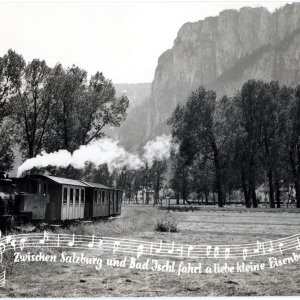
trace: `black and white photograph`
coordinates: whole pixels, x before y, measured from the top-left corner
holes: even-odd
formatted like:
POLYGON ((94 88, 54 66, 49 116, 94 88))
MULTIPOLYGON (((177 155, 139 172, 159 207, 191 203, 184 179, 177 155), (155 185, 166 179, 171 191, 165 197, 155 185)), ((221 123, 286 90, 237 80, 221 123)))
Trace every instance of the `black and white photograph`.
POLYGON ((300 296, 300 102, 300 2, 272 1, 195 1, 155 0, 151 1, 57 0, 0 0, 0 298, 153 297, 215 297, 300 296))

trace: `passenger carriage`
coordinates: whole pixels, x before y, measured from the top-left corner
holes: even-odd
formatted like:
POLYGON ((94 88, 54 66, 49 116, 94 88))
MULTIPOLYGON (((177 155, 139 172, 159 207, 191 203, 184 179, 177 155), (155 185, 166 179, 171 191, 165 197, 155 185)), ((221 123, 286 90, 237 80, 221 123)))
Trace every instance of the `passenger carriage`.
POLYGON ((79 181, 75 180, 51 176, 41 175, 29 175, 17 179, 17 193, 16 204, 21 213, 29 214, 32 213, 32 219, 35 220, 56 221, 60 221, 84 218, 85 190, 86 185, 79 181))
POLYGON ((20 216, 27 221, 36 221, 57 222, 70 220, 87 219, 91 219, 101 217, 107 217, 120 214, 121 210, 122 191, 105 186, 99 183, 94 183, 58 177, 43 175, 28 175, 22 178, 15 178, 13 181, 16 187, 16 195, 14 203, 14 216, 20 216))
POLYGON ((49 176, 44 176, 49 179, 48 186, 48 191, 50 198, 50 202, 48 219, 52 221, 55 220, 62 221, 67 220, 80 219, 84 219, 85 197, 85 190, 86 186, 81 181, 57 177, 49 176))
POLYGON ((83 183, 87 185, 87 194, 86 213, 86 217, 90 216, 94 218, 115 215, 120 215, 121 211, 122 194, 123 194, 122 190, 114 189, 98 183, 93 183, 82 181, 83 183))

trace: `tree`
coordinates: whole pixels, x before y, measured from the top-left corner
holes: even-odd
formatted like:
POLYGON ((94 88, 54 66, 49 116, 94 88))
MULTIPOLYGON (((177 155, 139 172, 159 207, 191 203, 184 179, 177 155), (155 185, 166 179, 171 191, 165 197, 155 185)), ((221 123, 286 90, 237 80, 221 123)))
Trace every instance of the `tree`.
POLYGON ((5 171, 9 171, 13 168, 14 156, 12 149, 13 145, 12 137, 11 124, 8 119, 12 112, 12 107, 10 102, 12 98, 17 94, 18 89, 21 85, 21 75, 25 64, 22 57, 12 50, 8 50, 8 53, 3 56, 0 60, 0 142, 0 169, 5 171))
POLYGON ((214 168, 211 160, 206 160, 201 157, 198 157, 193 163, 191 167, 190 174, 191 172, 191 190, 193 190, 197 195, 198 202, 201 196, 202 199, 204 193, 205 203, 207 205, 208 205, 209 199, 209 193, 213 188, 215 179, 214 172, 214 168))
POLYGON ((120 173, 118 177, 117 175, 117 187, 121 189, 125 192, 125 196, 128 200, 129 203, 131 203, 132 198, 135 193, 134 190, 134 182, 136 171, 134 170, 130 170, 125 167, 120 173))
POLYGON ((286 107, 285 114, 285 135, 284 144, 289 161, 292 177, 294 182, 294 186, 296 194, 296 204, 297 208, 300 208, 300 86, 298 85, 295 90, 285 88, 282 92, 282 98, 285 103, 284 107, 286 107))
POLYGON ((265 168, 268 180, 270 203, 271 208, 275 208, 275 199, 279 209, 280 205, 280 185, 284 176, 284 169, 282 163, 284 159, 284 151, 283 147, 284 143, 284 137, 286 134, 285 127, 286 119, 285 114, 286 106, 288 107, 286 99, 289 99, 290 97, 287 98, 288 89, 284 86, 280 87, 278 82, 271 82, 265 84, 266 91, 264 97, 261 99, 262 103, 262 109, 264 113, 264 118, 262 122, 262 163, 265 168))
POLYGON ((51 130, 48 134, 47 150, 52 151, 60 149, 65 149, 71 152, 75 150, 81 145, 86 145, 97 139, 101 138, 104 134, 103 131, 106 126, 120 126, 126 115, 126 111, 129 103, 127 97, 123 96, 118 99, 115 95, 115 90, 110 80, 105 79, 102 73, 97 72, 90 80, 87 86, 87 72, 74 66, 65 70, 59 64, 53 69, 52 74, 48 87, 48 93, 54 100, 54 108, 50 118, 51 130))
POLYGON ((101 183, 107 186, 112 186, 113 184, 112 174, 109 171, 107 164, 103 164, 93 168, 91 176, 91 179, 90 179, 92 182, 101 183))
POLYGON ((162 179, 163 175, 166 170, 167 166, 167 164, 166 160, 161 160, 163 161, 157 160, 156 159, 153 163, 152 168, 153 178, 153 182, 152 184, 154 188, 154 204, 158 204, 159 202, 159 192, 162 187, 162 179))
POLYGON ((263 138, 262 130, 265 117, 265 111, 263 101, 266 96, 266 88, 265 83, 261 81, 250 80, 243 85, 241 92, 236 95, 234 100, 237 108, 236 114, 239 116, 240 135, 237 139, 237 148, 239 151, 239 156, 241 164, 241 175, 243 188, 247 207, 251 206, 250 200, 252 200, 253 207, 258 207, 258 201, 255 192, 259 170, 258 162, 263 138))
POLYGON ((79 128, 78 121, 78 114, 85 112, 78 111, 78 99, 83 96, 84 87, 87 75, 85 71, 74 66, 64 71, 63 67, 59 64, 53 68, 46 88, 48 96, 54 100, 53 109, 49 121, 50 125, 50 129, 47 133, 47 140, 45 146, 47 151, 50 152, 61 149, 65 149, 72 152, 78 148, 78 132, 79 128))
POLYGON ((178 152, 174 149, 172 149, 170 155, 170 162, 171 160, 170 169, 169 167, 171 174, 169 181, 169 185, 175 193, 176 199, 176 204, 179 205, 181 197, 182 197, 184 203, 190 204, 189 203, 187 197, 187 196, 189 189, 189 185, 188 174, 189 172, 188 167, 186 163, 186 158, 182 157, 180 152, 178 152))
MULTIPOLYGON (((136 202, 137 204, 138 200, 137 198, 139 190, 140 191, 148 191, 149 189, 149 179, 150 181, 149 175, 149 171, 148 167, 144 166, 146 167, 142 167, 137 170, 131 171, 133 175, 133 186, 132 184, 133 193, 135 194, 136 202)), ((143 197, 143 204, 145 200, 143 197)), ((149 201, 149 197, 147 195, 148 199, 149 201)), ((144 193, 143 196, 144 198, 144 193)))
POLYGON ((16 125, 16 135, 25 158, 31 158, 40 153, 44 145, 44 139, 48 129, 50 113, 52 108, 52 103, 51 99, 47 94, 45 89, 50 71, 50 68, 46 65, 45 61, 42 61, 35 59, 27 65, 24 71, 24 75, 22 77, 22 85, 18 87, 18 92, 12 101, 13 111, 12 117, 16 125))
POLYGON ((138 204, 138 193, 141 189, 142 183, 142 179, 140 175, 139 177, 139 175, 140 172, 138 170, 135 174, 133 181, 133 192, 135 196, 135 203, 138 204))
POLYGON ((288 116, 287 110, 290 106, 292 91, 284 86, 280 87, 278 82, 274 82, 266 83, 262 81, 250 80, 243 85, 241 92, 236 95, 234 99, 234 113, 238 121, 236 127, 239 128, 235 141, 235 155, 234 162, 240 166, 242 187, 244 192, 246 206, 250 207, 252 202, 253 206, 257 208, 258 204, 255 190, 258 185, 267 181, 270 201, 270 207, 275 208, 275 199, 278 207, 280 207, 280 188, 283 182, 283 178, 287 178, 284 166, 285 154, 284 145, 290 129, 286 128, 286 123, 291 116, 288 116))
POLYGON ((0 170, 7 172, 11 171, 13 167, 14 159, 14 154, 12 150, 13 144, 13 143, 10 132, 2 123, 2 126, 0 126, 0 142, 1 140, 0 147, 0 170))
POLYGON ((15 96, 22 83, 21 80, 21 76, 24 69, 25 63, 23 57, 14 51, 10 49, 7 54, 0 58, 0 125, 3 120, 3 118, 11 114, 11 109, 10 102, 11 98, 15 96))
POLYGON ((223 106, 226 105, 226 99, 224 99, 218 103, 216 101, 216 93, 213 91, 207 91, 201 86, 197 91, 193 92, 188 99, 186 104, 184 107, 178 106, 177 107, 168 122, 172 128, 172 136, 180 143, 179 150, 182 156, 186 157, 186 161, 189 166, 193 162, 197 155, 201 154, 206 159, 212 160, 214 167, 216 183, 216 187, 218 195, 218 204, 221 208, 224 203, 224 196, 222 186, 222 152, 225 147, 227 138, 225 115, 223 106))
POLYGON ((79 104, 79 108, 83 113, 79 115, 79 126, 84 129, 80 133, 79 139, 81 144, 84 145, 90 143, 90 142, 103 136, 103 129, 107 126, 119 127, 126 117, 126 111, 129 105, 129 101, 127 97, 123 95, 123 96, 117 98, 115 90, 111 81, 105 78, 102 73, 98 72, 93 76, 91 78, 89 86, 86 92, 86 96, 80 99, 79 104))

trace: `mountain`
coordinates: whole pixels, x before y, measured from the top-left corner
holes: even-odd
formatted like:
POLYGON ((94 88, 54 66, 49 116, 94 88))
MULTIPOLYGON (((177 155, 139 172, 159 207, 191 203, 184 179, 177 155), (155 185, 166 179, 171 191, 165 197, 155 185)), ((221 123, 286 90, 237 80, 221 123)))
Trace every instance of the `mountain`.
POLYGON ((116 91, 116 95, 119 96, 124 94, 128 97, 129 101, 129 106, 126 119, 119 128, 110 128, 106 129, 105 133, 109 136, 119 140, 121 145, 128 150, 139 150, 141 143, 145 137, 146 128, 145 125, 146 125, 145 121, 148 116, 147 101, 150 96, 151 92, 151 83, 118 83, 114 85, 116 91))
POLYGON ((201 85, 216 91, 219 98, 225 94, 230 96, 235 94, 248 79, 260 79, 266 81, 277 80, 282 83, 293 87, 300 82, 300 4, 295 3, 286 5, 272 13, 263 7, 255 8, 245 7, 239 10, 225 10, 215 17, 210 17, 196 22, 184 24, 179 31, 172 48, 166 51, 159 57, 151 90, 151 95, 144 106, 147 107, 147 117, 144 135, 138 134, 144 137, 140 142, 142 144, 156 136, 169 132, 166 121, 178 103, 184 103, 190 93, 201 85))

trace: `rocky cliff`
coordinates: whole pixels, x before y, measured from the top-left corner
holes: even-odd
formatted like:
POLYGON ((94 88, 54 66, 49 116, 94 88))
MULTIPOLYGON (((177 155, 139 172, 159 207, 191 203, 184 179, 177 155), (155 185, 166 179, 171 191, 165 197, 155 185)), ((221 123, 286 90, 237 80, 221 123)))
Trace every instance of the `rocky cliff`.
POLYGON ((146 134, 143 142, 156 136, 169 131, 166 121, 174 109, 177 103, 186 101, 191 91, 202 85, 215 90, 218 96, 225 94, 232 95, 249 79, 261 79, 266 81, 277 80, 282 83, 292 86, 300 83, 300 4, 287 4, 271 14, 266 8, 252 8, 246 7, 239 10, 228 10, 221 12, 219 16, 206 18, 197 22, 184 24, 179 31, 172 48, 166 51, 159 57, 151 92, 151 96, 145 105, 147 109, 146 134))

